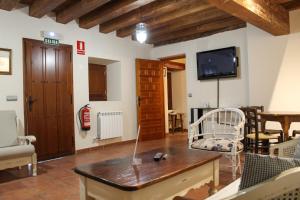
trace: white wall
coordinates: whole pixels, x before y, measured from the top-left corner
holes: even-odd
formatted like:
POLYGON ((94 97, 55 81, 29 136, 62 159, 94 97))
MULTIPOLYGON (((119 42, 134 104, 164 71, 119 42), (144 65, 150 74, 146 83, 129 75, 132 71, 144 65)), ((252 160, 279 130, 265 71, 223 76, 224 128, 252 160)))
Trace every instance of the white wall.
POLYGON ((239 78, 229 79, 224 79, 220 81, 220 107, 233 106, 235 107, 248 104, 248 80, 247 57, 247 50, 246 29, 244 28, 238 30, 230 31, 199 39, 153 48, 151 51, 151 56, 153 60, 161 57, 165 57, 174 55, 185 54, 186 56, 186 67, 187 93, 191 93, 192 97, 187 99, 188 109, 187 113, 191 113, 189 111, 191 107, 202 107, 206 104, 209 103, 211 107, 215 107, 217 104, 217 84, 216 80, 208 81, 197 81, 196 52, 232 46, 239 47, 240 57, 240 65, 239 69, 241 72, 239 78))
POLYGON ((107 65, 107 100, 110 101, 121 101, 121 93, 122 93, 121 89, 121 85, 122 81, 121 76, 122 69, 121 68, 121 64, 120 62, 117 62, 107 65))
MULTIPOLYGON (((248 25, 247 30, 248 57, 249 67, 249 100, 251 105, 265 105, 266 110, 275 111, 287 111, 300 112, 300 94, 299 90, 300 82, 300 10, 290 12, 291 34, 284 36, 273 36, 251 25, 248 25)), ((291 127, 300 129, 300 126, 291 127)), ((275 124, 270 124, 271 126, 275 124)))
POLYGON ((23 61, 22 38, 40 39, 40 31, 44 30, 57 32, 63 34, 64 38, 61 42, 67 44, 76 45, 76 40, 84 40, 86 43, 86 56, 77 55, 74 48, 73 53, 74 96, 74 106, 75 116, 80 107, 89 103, 88 90, 88 56, 120 61, 121 65, 121 92, 122 101, 110 102, 95 102, 91 103, 92 109, 92 129, 88 133, 80 132, 75 124, 75 133, 76 149, 80 149, 98 145, 94 140, 96 132, 96 113, 100 111, 111 110, 122 110, 124 113, 124 132, 123 140, 133 139, 136 135, 136 114, 135 69, 135 58, 149 58, 149 46, 139 44, 128 39, 115 38, 114 34, 100 34, 97 27, 89 30, 80 29, 77 24, 73 21, 67 25, 56 23, 54 19, 47 17, 40 19, 29 17, 27 13, 29 11, 25 8, 23 9, 10 12, 0 10, 0 47, 5 48, 9 48, 13 50, 13 58, 12 62, 13 76, 0 76, 0 109, 15 109, 23 124, 24 119, 23 100, 23 61), (18 95, 18 102, 6 102, 6 95, 18 95))
POLYGON ((186 71, 184 70, 182 71, 178 71, 170 72, 173 74, 171 75, 172 81, 172 98, 173 110, 175 110, 178 112, 184 113, 183 118, 183 128, 186 129, 188 128, 187 103, 187 96, 186 77, 186 71))

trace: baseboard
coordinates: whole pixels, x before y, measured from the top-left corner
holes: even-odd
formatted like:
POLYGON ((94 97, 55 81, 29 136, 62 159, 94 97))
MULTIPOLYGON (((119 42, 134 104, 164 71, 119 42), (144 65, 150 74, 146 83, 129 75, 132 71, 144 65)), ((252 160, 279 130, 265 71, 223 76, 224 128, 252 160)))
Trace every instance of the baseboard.
POLYGON ((85 153, 91 151, 102 149, 104 147, 115 146, 125 144, 133 143, 137 140, 135 139, 131 139, 133 140, 120 141, 107 144, 97 145, 99 146, 92 147, 76 150, 76 154, 85 153))

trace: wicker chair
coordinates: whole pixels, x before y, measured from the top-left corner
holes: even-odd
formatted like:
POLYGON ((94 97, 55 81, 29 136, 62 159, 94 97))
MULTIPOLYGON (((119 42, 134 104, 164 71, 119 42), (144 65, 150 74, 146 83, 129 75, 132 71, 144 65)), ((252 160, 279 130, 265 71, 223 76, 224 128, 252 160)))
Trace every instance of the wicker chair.
POLYGON ((243 133, 244 133, 245 116, 243 112, 239 109, 235 108, 220 108, 211 111, 202 116, 201 118, 191 125, 189 135, 189 147, 191 148, 203 150, 217 151, 222 153, 231 160, 232 173, 233 179, 236 179, 236 173, 238 169, 241 174, 240 158, 240 154, 243 150, 243 145, 241 142, 244 137, 243 133))

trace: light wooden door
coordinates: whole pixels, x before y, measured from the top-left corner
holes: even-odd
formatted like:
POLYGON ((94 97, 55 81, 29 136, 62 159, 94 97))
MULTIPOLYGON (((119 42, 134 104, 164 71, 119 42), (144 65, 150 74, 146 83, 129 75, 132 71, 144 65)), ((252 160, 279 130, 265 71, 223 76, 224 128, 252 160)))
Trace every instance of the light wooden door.
POLYGON ((138 122, 140 126, 140 140, 151 140, 163 138, 165 135, 165 124, 164 101, 164 91, 163 78, 164 74, 163 63, 159 61, 136 59, 136 78, 137 100, 138 122))
POLYGON ((25 118, 26 134, 36 135, 37 141, 35 145, 39 161, 59 157, 64 155, 73 154, 75 150, 74 143, 74 121, 73 98, 72 56, 72 46, 66 45, 53 46, 47 45, 40 41, 36 40, 24 39, 24 72, 25 118))

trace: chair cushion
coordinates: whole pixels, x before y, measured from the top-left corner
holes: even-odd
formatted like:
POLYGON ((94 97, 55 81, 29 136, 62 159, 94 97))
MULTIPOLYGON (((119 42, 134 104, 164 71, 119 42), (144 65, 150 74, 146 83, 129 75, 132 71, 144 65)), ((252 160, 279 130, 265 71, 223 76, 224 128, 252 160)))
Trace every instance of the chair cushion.
POLYGON ((241 190, 252 186, 267 180, 275 176, 280 174, 282 172, 291 168, 298 167, 300 166, 300 160, 298 159, 287 158, 277 157, 265 155, 253 154, 249 153, 245 154, 245 159, 244 168, 241 179, 241 183, 239 189, 241 190))
POLYGON ((17 129, 17 121, 16 112, 14 111, 2 111, 4 110, 0 111, 0 128, 1 126, 0 135, 0 147, 4 147, 8 146, 17 145, 17 138, 18 134, 17 129))
MULTIPOLYGON (((259 133, 258 136, 259 140, 265 140, 274 139, 278 139, 278 135, 271 134, 259 133)), ((255 140, 255 133, 251 134, 247 134, 246 137, 250 139, 255 140)))
POLYGON ((27 156, 31 156, 35 151, 35 149, 33 145, 18 145, 16 146, 4 147, 0 148, 0 160, 6 159, 10 159, 27 156))
POLYGON ((284 132, 281 130, 270 129, 266 129, 265 132, 269 134, 280 134, 284 132))
MULTIPOLYGON (((220 139, 221 138, 208 138, 206 139, 201 139, 196 141, 192 143, 191 147, 197 149, 213 151, 226 152, 230 152, 233 146, 233 144, 232 140, 224 138, 220 139)), ((237 145, 237 150, 239 151, 243 149, 243 144, 239 141, 237 145)))

